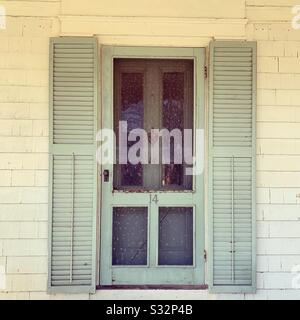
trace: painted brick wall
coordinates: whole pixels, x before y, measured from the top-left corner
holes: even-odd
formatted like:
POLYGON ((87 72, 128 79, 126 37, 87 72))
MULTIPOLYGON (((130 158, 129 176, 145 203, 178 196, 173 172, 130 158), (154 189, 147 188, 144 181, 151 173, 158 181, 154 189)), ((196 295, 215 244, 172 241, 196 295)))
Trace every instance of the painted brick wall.
POLYGON ((257 176, 257 217, 258 221, 257 280, 258 290, 256 294, 240 295, 210 295, 205 291, 160 291, 160 298, 221 299, 258 299, 285 298, 300 299, 300 290, 292 289, 292 267, 300 264, 300 198, 296 198, 300 191, 300 30, 293 30, 291 24, 292 15, 291 8, 300 0, 231 0, 209 5, 207 1, 190 0, 182 1, 174 0, 174 5, 157 10, 156 1, 146 11, 144 1, 130 0, 125 5, 121 0, 85 1, 35 1, 0 1, 7 11, 7 26, 5 30, 0 29, 0 265, 4 265, 7 274, 6 289, 0 292, 0 299, 41 299, 77 298, 88 299, 133 299, 137 298, 158 299, 156 290, 143 291, 98 291, 96 295, 48 295, 46 291, 47 269, 47 225, 48 125, 48 45, 50 36, 67 35, 97 35, 100 44, 124 45, 188 46, 192 47, 207 46, 211 39, 237 39, 256 40, 258 44, 257 176))
POLYGON ((6 290, 0 290, 0 298, 23 299, 30 299, 30 292, 45 291, 47 276, 47 260, 48 180, 48 61, 49 37, 59 35, 59 22, 57 18, 60 8, 60 3, 56 1, 0 1, 6 10, 6 29, 0 30, 0 264, 5 265, 6 273, 6 290))
POLYGON ((258 96, 257 119, 257 234, 258 241, 257 256, 257 274, 258 294, 253 298, 300 298, 300 291, 292 288, 292 281, 295 276, 291 271, 293 267, 300 264, 300 198, 296 198, 300 191, 300 75, 300 30, 294 30, 291 25, 291 8, 297 1, 286 0, 268 1, 247 0, 246 15, 249 20, 246 29, 246 37, 250 40, 256 40, 258 44, 258 96))

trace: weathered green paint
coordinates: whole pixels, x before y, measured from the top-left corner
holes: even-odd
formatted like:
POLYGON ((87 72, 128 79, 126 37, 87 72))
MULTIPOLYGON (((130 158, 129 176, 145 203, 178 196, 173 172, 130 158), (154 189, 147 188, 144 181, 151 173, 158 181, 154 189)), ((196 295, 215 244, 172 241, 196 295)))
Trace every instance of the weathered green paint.
MULTIPOLYGON (((102 183, 101 232, 100 273, 100 285, 124 284, 204 284, 204 174, 194 177, 194 190, 190 192, 166 192, 160 191, 139 193, 113 192, 112 178, 113 170, 113 165, 104 165, 102 170, 110 170, 110 182, 102 183), (148 235, 152 240, 148 252, 148 266, 123 266, 112 266, 112 206, 143 206, 148 208, 148 214, 150 218, 148 226, 149 230, 148 235), (158 237, 158 206, 171 206, 194 207, 194 248, 195 266, 157 266, 158 237), (150 196, 158 195, 158 204, 151 202, 150 196)), ((113 90, 112 86, 113 80, 113 58, 117 57, 124 58, 139 58, 194 59, 195 100, 194 107, 194 128, 204 129, 204 49, 194 48, 125 47, 118 47, 104 46, 102 50, 102 79, 106 79, 102 84, 102 128, 113 128, 113 105, 112 96, 113 90)), ((200 144, 195 143, 196 148, 200 148, 200 144)), ((202 148, 199 152, 205 152, 202 148)))
MULTIPOLYGON (((252 68, 240 65, 240 71, 252 71, 252 77, 241 74, 241 79, 247 86, 242 89, 239 83, 230 88, 234 90, 240 90, 239 94, 229 96, 227 101, 234 103, 235 99, 243 97, 244 92, 241 90, 252 88, 252 129, 251 146, 212 147, 212 130, 213 102, 210 98, 209 123, 209 224, 209 248, 208 255, 209 259, 210 291, 215 292, 253 292, 255 288, 256 271, 255 222, 255 136, 256 118, 255 114, 256 98, 256 43, 242 42, 229 42, 215 42, 211 45, 210 76, 210 97, 212 97, 213 91, 214 60, 213 51, 217 46, 231 48, 235 55, 235 59, 224 59, 226 69, 232 63, 244 62, 248 56, 244 53, 239 57, 239 48, 252 48, 252 68), (252 241, 252 274, 251 285, 215 285, 213 279, 213 221, 212 217, 213 199, 212 179, 213 175, 212 163, 213 157, 243 157, 252 157, 252 241)), ((171 267, 171 272, 167 272, 170 267, 159 267, 147 281, 147 284, 159 284, 166 279, 166 271, 168 275, 168 282, 176 284, 204 284, 204 261, 203 257, 204 241, 204 198, 203 175, 197 177, 194 192, 177 193, 173 192, 134 194, 116 193, 112 196, 110 185, 103 189, 102 197, 101 228, 101 242, 110 244, 101 248, 101 257, 100 280, 101 284, 111 284, 112 275, 114 271, 118 280, 115 284, 143 284, 136 277, 141 272, 141 268, 133 267, 123 267, 111 268, 107 266, 111 255, 111 233, 107 232, 112 224, 111 216, 112 208, 112 204, 118 206, 124 205, 135 206, 146 203, 155 216, 157 216, 157 205, 149 205, 149 195, 158 194, 161 206, 196 206, 196 228, 195 232, 196 254, 196 264, 199 268, 193 282, 189 282, 189 267, 171 267)), ((76 37, 51 38, 50 47, 50 93, 49 97, 50 105, 50 127, 49 136, 50 140, 49 149, 50 153, 49 170, 49 286, 49 292, 94 292, 96 276, 95 272, 96 258, 96 211, 97 199, 96 195, 97 179, 96 162, 93 167, 93 217, 92 248, 91 252, 92 258, 91 285, 68 286, 70 285, 52 287, 51 282, 52 233, 53 171, 53 155, 81 155, 86 154, 95 155, 96 145, 95 141, 90 144, 53 144, 53 44, 58 43, 62 44, 81 43, 93 43, 94 61, 93 75, 94 87, 93 132, 95 137, 97 125, 97 45, 95 39, 76 37)), ((101 127, 112 128, 112 57, 171 58, 190 58, 195 60, 195 128, 204 129, 204 51, 200 49, 184 48, 104 47, 102 64, 103 68, 102 77, 106 80, 103 84, 102 107, 102 122, 101 127)), ((156 261, 157 243, 150 252, 150 262, 155 266, 156 261)), ((221 83, 221 87, 217 88, 221 96, 227 92, 226 83, 221 83)), ((157 219, 152 219, 151 229, 157 228, 157 219)), ((220 75, 217 80, 225 81, 231 78, 220 75)), ((108 169, 113 173, 112 166, 107 166, 101 169, 108 169)), ((63 83, 67 88, 73 81, 63 83)), ((69 117, 74 120, 74 125, 79 126, 75 118, 69 117)), ((83 85, 81 92, 87 92, 83 85)), ((223 118, 223 122, 227 122, 227 118, 223 118)), ((62 129, 61 133, 68 133, 62 129)), ((228 58, 228 53, 223 56, 228 58)), ((66 68, 59 71, 65 72, 66 68)), ((79 76, 75 72, 74 77, 79 76)), ((81 100, 86 101, 87 97, 81 100)), ((70 96, 75 96, 71 92, 70 96)))
POLYGON ((70 292, 74 293, 95 292, 96 270, 96 230, 97 186, 96 143, 95 139, 97 127, 98 47, 96 39, 84 37, 62 37, 50 39, 49 102, 49 154, 49 251, 48 292, 70 292), (78 245, 80 241, 85 241, 85 246, 80 249, 86 260, 78 264, 78 245), (73 72, 77 70, 81 72, 86 72, 89 78, 81 78, 81 73, 73 72), (89 90, 83 83, 88 79, 91 84, 89 90), (82 190, 88 190, 87 195, 82 200, 82 190), (78 56, 80 61, 89 62, 86 64, 78 64, 78 56), (82 128, 88 130, 89 134, 85 136, 86 131, 81 131, 82 128), (80 201, 83 209, 76 207, 80 201), (56 184, 61 189, 55 189, 56 184), (75 101, 73 107, 71 101, 75 101), (78 234, 78 228, 82 231, 78 234), (52 260, 54 255, 56 260, 52 260), (87 108, 91 109, 86 112, 87 108))
POLYGON ((209 253, 209 286, 211 292, 220 293, 239 293, 254 292, 256 288, 256 249, 255 184, 256 108, 256 43, 252 42, 228 41, 213 41, 210 46, 209 113, 209 253), (246 233, 252 234, 250 246, 244 248, 243 257, 235 254, 230 262, 229 245, 236 250, 238 243, 241 247, 246 233), (251 178, 251 185, 248 191, 245 186, 245 199, 240 192, 239 197, 235 196, 237 192, 233 187, 237 184, 247 184, 247 173, 251 178), (214 163, 223 167, 223 172, 219 170, 214 170, 214 163), (221 177, 221 199, 217 187, 221 177), (213 216, 220 210, 224 210, 218 216, 219 222, 213 216), (251 216, 246 216, 246 224, 241 212, 245 212, 251 216), (248 213, 247 204, 251 203, 251 209, 248 213), (236 213, 236 207, 245 208, 236 213), (221 249, 214 251, 223 241, 221 249), (228 214, 228 210, 231 210, 231 222, 228 214), (230 204, 228 201, 228 194, 232 199, 230 204), (245 264, 247 269, 251 268, 250 273, 245 270, 245 264), (239 233, 235 232, 236 229, 244 231, 239 233), (231 280, 228 270, 232 272, 231 280), (223 209, 217 207, 221 203, 223 209), (228 240, 228 235, 233 238, 228 240), (229 87, 230 83, 235 85, 229 87), (239 263, 238 268, 235 263, 239 263), (250 195, 251 199, 246 198, 250 195))

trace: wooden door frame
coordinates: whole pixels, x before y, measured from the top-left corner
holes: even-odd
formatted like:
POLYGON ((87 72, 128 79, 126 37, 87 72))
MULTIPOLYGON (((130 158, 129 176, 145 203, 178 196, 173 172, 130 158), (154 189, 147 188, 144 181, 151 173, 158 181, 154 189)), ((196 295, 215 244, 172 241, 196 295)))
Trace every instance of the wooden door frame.
MULTIPOLYGON (((113 65, 113 58, 133 58, 156 59, 192 59, 194 62, 194 128, 197 129, 205 130, 205 79, 204 75, 205 57, 205 48, 182 48, 160 47, 136 47, 114 46, 102 46, 102 70, 101 74, 102 78, 101 85, 102 96, 101 121, 100 128, 113 128, 113 65), (109 105, 110 111, 104 114, 103 109, 109 105)), ((205 224, 204 203, 205 199, 204 194, 204 175, 205 169, 195 180, 194 187, 199 196, 199 221, 201 225, 201 234, 197 236, 199 242, 198 246, 202 252, 197 252, 201 257, 201 282, 205 284, 205 262, 204 258, 205 240, 205 224)), ((98 268, 99 276, 99 282, 101 282, 101 244, 103 236, 101 229, 101 221, 102 201, 100 201, 99 209, 100 211, 100 222, 99 231, 100 229, 99 264, 98 268)), ((108 166, 102 166, 100 170, 108 169, 113 173, 113 168, 111 164, 108 166)), ((104 193, 102 184, 100 199, 108 197, 104 193)), ((194 138, 194 153, 199 148, 194 138)), ((204 144, 203 146, 203 152, 205 152, 204 144)))

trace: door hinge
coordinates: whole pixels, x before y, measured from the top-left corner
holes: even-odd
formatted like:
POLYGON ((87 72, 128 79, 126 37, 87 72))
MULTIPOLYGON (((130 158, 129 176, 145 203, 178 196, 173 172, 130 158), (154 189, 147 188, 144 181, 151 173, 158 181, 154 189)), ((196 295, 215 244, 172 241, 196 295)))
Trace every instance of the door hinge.
POLYGON ((204 260, 206 263, 207 259, 207 252, 208 251, 204 250, 204 260))
POLYGON ((208 76, 208 69, 206 65, 204 68, 204 75, 206 79, 208 76))

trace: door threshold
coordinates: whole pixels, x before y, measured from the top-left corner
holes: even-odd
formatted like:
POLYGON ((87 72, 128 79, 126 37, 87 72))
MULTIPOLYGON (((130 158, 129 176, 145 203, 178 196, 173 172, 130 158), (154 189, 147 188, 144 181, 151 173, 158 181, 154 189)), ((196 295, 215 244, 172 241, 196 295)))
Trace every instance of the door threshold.
POLYGON ((208 289, 208 285, 204 284, 202 285, 98 285, 96 286, 96 290, 117 290, 115 289, 124 290, 137 290, 135 289, 142 290, 151 290, 155 289, 160 290, 206 290, 208 289))

